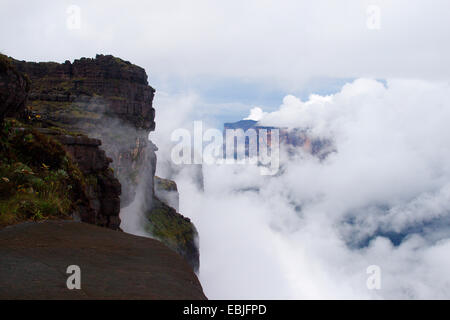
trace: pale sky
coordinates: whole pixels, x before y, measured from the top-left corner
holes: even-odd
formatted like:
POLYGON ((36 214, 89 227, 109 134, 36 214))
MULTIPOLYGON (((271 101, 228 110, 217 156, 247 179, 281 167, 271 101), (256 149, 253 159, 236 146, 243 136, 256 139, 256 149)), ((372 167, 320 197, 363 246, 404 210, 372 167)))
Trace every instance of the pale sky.
POLYGON ((15 58, 38 61, 52 60, 61 62, 85 56, 92 57, 97 53, 112 54, 144 67, 149 75, 151 84, 161 91, 175 92, 193 90, 212 98, 216 95, 228 97, 228 102, 242 101, 242 86, 256 99, 261 96, 262 101, 288 93, 302 94, 302 90, 309 87, 313 90, 326 90, 335 79, 367 77, 379 79, 394 78, 449 79, 450 75, 450 2, 445 0, 408 0, 286 1, 252 0, 246 1, 177 1, 173 0, 163 1, 44 1, 1 0, 0 25, 0 51, 15 58), (80 8, 80 29, 71 30, 66 26, 70 15, 66 12, 71 4, 80 8), (376 5, 380 11, 379 28, 371 29, 366 25, 372 14, 367 12, 369 5, 376 5))

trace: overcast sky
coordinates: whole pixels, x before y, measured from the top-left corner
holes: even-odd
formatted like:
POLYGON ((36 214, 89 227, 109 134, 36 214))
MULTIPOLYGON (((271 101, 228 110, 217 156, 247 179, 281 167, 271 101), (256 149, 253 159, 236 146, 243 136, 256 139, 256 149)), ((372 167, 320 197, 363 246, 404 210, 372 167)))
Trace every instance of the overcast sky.
POLYGON ((149 75, 149 81, 159 92, 199 94, 209 110, 212 104, 245 113, 250 105, 265 105, 270 108, 278 105, 284 95, 290 93, 305 97, 313 92, 324 94, 338 92, 347 79, 366 77, 379 79, 394 78, 449 79, 450 73, 450 31, 449 22, 450 2, 446 0, 415 0, 279 1, 260 0, 248 1, 171 1, 43 1, 1 0, 0 23, 0 51, 19 59, 38 61, 52 60, 61 62, 82 57, 93 57, 97 53, 112 54, 144 67, 149 75), (80 7, 81 21, 80 30, 66 27, 71 15, 67 10, 71 4, 80 7), (380 28, 371 29, 366 25, 373 14, 367 11, 370 4, 380 8, 380 28))

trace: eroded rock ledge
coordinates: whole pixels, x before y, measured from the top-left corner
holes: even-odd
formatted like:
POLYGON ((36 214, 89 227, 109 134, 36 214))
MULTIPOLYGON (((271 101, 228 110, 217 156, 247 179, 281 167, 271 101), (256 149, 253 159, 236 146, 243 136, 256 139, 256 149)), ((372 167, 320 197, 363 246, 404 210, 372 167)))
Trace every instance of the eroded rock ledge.
POLYGON ((155 110, 152 105, 155 90, 148 85, 146 71, 142 68, 110 55, 97 55, 95 59, 87 58, 82 58, 73 62, 67 61, 62 64, 51 62, 29 62, 13 60, 13 64, 19 72, 28 75, 32 84, 29 96, 30 103, 41 116, 59 123, 73 124, 82 118, 95 121, 98 117, 109 116, 116 116, 129 123, 134 127, 149 130, 154 130, 155 126, 154 118, 155 110), (65 108, 60 114, 54 112, 55 103, 66 103, 65 108))

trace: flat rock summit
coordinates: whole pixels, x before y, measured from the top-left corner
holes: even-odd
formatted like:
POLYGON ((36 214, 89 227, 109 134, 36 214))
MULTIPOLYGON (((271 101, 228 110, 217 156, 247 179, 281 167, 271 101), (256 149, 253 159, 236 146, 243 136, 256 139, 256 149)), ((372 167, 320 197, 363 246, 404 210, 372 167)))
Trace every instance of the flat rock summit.
POLYGON ((188 263, 180 256, 158 241, 139 237, 88 224, 69 221, 48 221, 39 223, 25 223, 5 228, 0 230, 0 299, 140 299, 189 300, 206 299, 199 282, 188 263), (81 290, 69 290, 65 284, 69 276, 66 272, 69 265, 78 265, 81 270, 81 290))

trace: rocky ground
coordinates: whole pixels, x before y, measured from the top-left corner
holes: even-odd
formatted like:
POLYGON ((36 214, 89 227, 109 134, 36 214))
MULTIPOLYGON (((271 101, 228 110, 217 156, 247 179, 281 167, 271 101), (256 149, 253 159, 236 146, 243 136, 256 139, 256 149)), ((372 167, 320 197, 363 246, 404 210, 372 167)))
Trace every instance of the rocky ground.
POLYGON ((87 224, 67 221, 51 221, 38 223, 25 223, 5 228, 0 231, 0 299, 190 299, 206 299, 200 283, 187 262, 160 242, 155 240, 134 236, 120 232, 87 224), (66 284, 68 276, 66 272, 68 265, 78 265, 81 270, 81 290, 68 290, 66 284))

